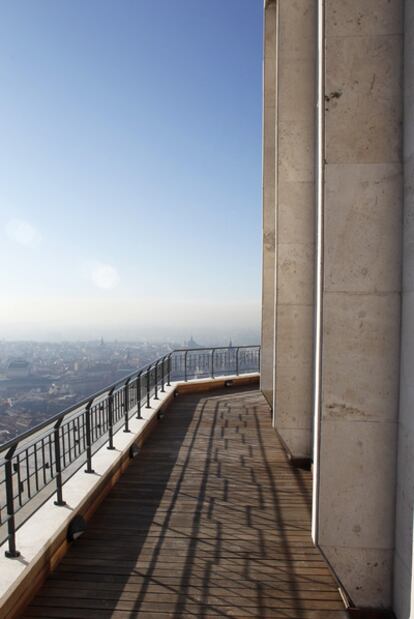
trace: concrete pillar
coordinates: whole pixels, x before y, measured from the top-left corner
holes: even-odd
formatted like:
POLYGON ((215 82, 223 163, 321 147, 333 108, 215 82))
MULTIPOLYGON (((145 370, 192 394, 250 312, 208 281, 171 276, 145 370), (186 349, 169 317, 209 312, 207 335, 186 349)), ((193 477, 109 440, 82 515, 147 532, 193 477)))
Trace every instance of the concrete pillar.
POLYGON ((274 349, 275 293, 275 199, 275 117, 276 109, 275 105, 276 95, 276 30, 277 8, 275 0, 265 3, 264 40, 264 98, 263 121, 263 253, 262 308, 261 359, 261 389, 268 401, 272 405, 274 373, 273 369, 274 349))
POLYGON ((314 263, 314 191, 315 84, 316 24, 316 0, 278 0, 277 139, 276 248, 276 274, 275 367, 275 387, 273 403, 275 426, 293 457, 309 457, 311 453, 312 402, 313 279, 314 263))
POLYGON ((324 134, 322 164, 317 170, 318 182, 323 188, 323 270, 322 307, 320 391, 316 392, 317 448, 315 455, 315 516, 314 537, 353 600, 358 606, 377 607, 391 605, 396 451, 399 377, 400 309, 401 195, 402 0, 319 0, 322 38, 319 63, 324 90, 319 101, 324 134))
POLYGON ((406 0, 405 4, 404 27, 404 153, 404 206, 403 229, 403 285, 402 306, 400 404, 398 441, 398 469, 396 499, 396 526, 394 568, 394 610, 398 619, 409 619, 414 613, 413 531, 414 511, 414 335, 414 1, 406 0))

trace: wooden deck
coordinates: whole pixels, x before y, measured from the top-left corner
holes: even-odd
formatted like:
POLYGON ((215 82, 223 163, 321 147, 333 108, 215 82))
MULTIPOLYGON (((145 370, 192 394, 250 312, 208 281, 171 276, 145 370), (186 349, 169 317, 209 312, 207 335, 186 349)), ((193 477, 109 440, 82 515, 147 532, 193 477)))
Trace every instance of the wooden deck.
POLYGON ((341 619, 346 616, 337 587, 320 553, 313 547, 310 536, 311 496, 311 473, 290 467, 271 424, 269 408, 259 390, 228 390, 215 393, 179 396, 131 466, 98 510, 86 533, 76 542, 24 614, 24 618, 119 619, 161 619, 185 617, 264 617, 314 619, 341 619))

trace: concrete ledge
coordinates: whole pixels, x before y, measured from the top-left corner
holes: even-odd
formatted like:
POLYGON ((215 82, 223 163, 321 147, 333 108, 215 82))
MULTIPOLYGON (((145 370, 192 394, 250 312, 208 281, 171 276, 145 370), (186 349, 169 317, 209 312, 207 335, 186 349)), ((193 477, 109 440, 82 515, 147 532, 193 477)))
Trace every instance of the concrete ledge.
POLYGON ((7 543, 0 546, 0 619, 17 619, 44 583, 49 574, 54 571, 70 546, 67 537, 68 526, 74 517, 79 514, 88 522, 103 500, 130 464, 130 448, 134 445, 142 446, 159 421, 157 416, 160 411, 166 412, 175 395, 180 394, 207 392, 227 387, 235 387, 259 384, 259 374, 248 374, 240 376, 220 376, 215 379, 192 380, 185 383, 172 383, 164 393, 159 393, 160 399, 150 401, 151 408, 142 408, 141 412, 143 419, 130 418, 130 433, 124 433, 122 427, 114 436, 115 450, 108 450, 105 444, 93 457, 94 474, 85 474, 83 465, 63 486, 63 497, 67 504, 62 507, 54 506, 55 494, 17 530, 16 545, 22 556, 15 559, 5 558, 4 553, 7 543))
POLYGON ((198 393, 204 391, 208 392, 221 389, 228 387, 236 387, 254 385, 259 385, 259 374, 256 373, 248 374, 236 376, 219 376, 215 379, 203 379, 190 381, 183 383, 176 383, 176 394, 182 394, 198 393))

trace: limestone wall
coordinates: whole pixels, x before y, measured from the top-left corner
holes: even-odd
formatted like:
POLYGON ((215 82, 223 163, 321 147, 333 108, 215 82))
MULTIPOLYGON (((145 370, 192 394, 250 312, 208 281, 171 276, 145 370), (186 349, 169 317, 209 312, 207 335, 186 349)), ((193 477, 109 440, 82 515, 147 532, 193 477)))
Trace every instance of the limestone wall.
POLYGON ((404 58, 404 200, 403 237, 403 284, 402 307, 400 403, 398 447, 398 465, 395 550, 394 565, 394 609, 398 619, 408 619, 414 615, 413 570, 413 529, 414 507, 414 1, 406 0, 405 5, 404 27, 405 31, 404 58))
POLYGON ((324 115, 324 228, 321 402, 316 414, 320 416, 320 445, 316 455, 317 511, 317 541, 353 600, 359 606, 391 606, 394 533, 395 478, 399 383, 401 233, 402 194, 401 157, 402 51, 402 0, 326 0, 324 5, 324 115))
POLYGON ((311 453, 312 417, 312 354, 313 308, 315 168, 314 153, 315 130, 316 4, 313 0, 279 0, 279 14, 277 116, 276 259, 277 279, 275 349, 275 389, 273 403, 275 426, 292 455, 296 457, 309 457, 311 453))
POLYGON ((265 9, 264 38, 264 64, 263 68, 264 78, 263 140, 263 221, 262 306, 261 361, 261 388, 269 403, 272 404, 273 396, 274 331, 275 311, 275 186, 276 179, 275 162, 275 129, 276 97, 276 23, 277 11, 276 2, 270 2, 265 9))

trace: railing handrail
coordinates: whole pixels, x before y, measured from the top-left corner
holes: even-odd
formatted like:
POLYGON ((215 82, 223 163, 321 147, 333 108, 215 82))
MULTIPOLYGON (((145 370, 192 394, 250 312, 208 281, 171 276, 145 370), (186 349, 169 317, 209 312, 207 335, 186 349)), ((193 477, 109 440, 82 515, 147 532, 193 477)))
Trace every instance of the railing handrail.
POLYGON ((197 352, 217 350, 242 349, 251 348, 260 348, 260 345, 254 344, 255 345, 227 346, 192 348, 187 348, 175 349, 151 362, 124 376, 116 381, 79 401, 31 428, 6 442, 0 445, 0 454, 10 449, 45 428, 64 418, 68 415, 85 406, 90 402, 94 402, 98 398, 111 390, 116 391, 118 387, 124 387, 126 382, 138 377, 161 361, 166 359, 176 353, 185 352, 197 352))
POLYGON ((230 350, 234 349, 253 348, 260 348, 260 344, 251 344, 253 345, 228 346, 228 345, 212 347, 190 348, 185 348, 175 349, 167 354, 171 354, 179 352, 196 352, 218 350, 230 350))
POLYGON ((150 409, 152 404, 172 381, 188 381, 189 377, 198 378, 207 376, 213 379, 220 373, 224 376, 244 374, 260 370, 260 345, 186 348, 171 351, 74 404, 0 446, 0 544, 3 527, 7 525, 8 550, 4 551, 8 558, 20 555, 16 545, 16 531, 52 493, 56 493, 55 506, 65 506, 63 486, 65 482, 86 462, 85 473, 93 473, 93 456, 104 444, 108 450, 115 450, 114 438, 123 423, 125 433, 130 432, 129 423, 133 416, 137 419, 144 419, 141 412, 144 403, 150 409), (240 351, 251 350, 243 357, 240 351))
MULTIPOLYGON (((91 400, 93 401, 112 390, 110 389, 116 390, 116 387, 120 386, 124 386, 126 380, 129 378, 130 380, 151 367, 154 362, 153 362, 119 379, 113 383, 88 396, 47 419, 7 442, 0 445, 0 454, 4 451, 11 448, 17 443, 21 442, 30 436, 40 431, 46 427, 54 423, 88 404, 91 400)), ((167 357, 167 355, 164 356, 159 358, 160 359, 167 357)))

